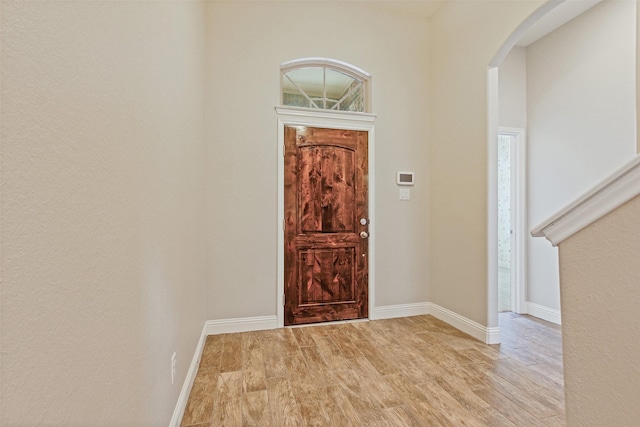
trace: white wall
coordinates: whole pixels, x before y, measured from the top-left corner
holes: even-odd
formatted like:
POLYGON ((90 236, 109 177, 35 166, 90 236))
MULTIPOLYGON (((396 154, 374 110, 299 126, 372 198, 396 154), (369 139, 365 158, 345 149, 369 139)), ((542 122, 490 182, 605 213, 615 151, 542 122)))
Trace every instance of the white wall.
MULTIPOLYGON (((528 136, 528 212, 530 228, 540 223, 634 156, 636 149, 635 80, 636 30, 636 5, 634 1, 605 1, 528 47, 526 61, 528 136)), ((544 240, 529 238, 528 301, 553 309, 560 309, 557 250, 544 240)))
POLYGON ((40 2, 2 1, 1 136, 1 244, 2 307, 0 424, 4 426, 158 426, 168 424, 205 320, 206 243, 204 229, 204 46, 203 4, 199 2, 40 2), (170 359, 174 351, 178 353, 176 383, 171 386, 170 359))
POLYGON ((281 63, 302 57, 326 57, 345 61, 372 73, 372 109, 376 115, 376 255, 376 306, 425 302, 429 299, 427 155, 428 143, 428 27, 426 19, 406 14, 395 14, 359 3, 343 2, 210 2, 207 9, 208 143, 209 150, 208 189, 210 216, 208 235, 212 246, 209 261, 208 315, 211 320, 276 314, 276 239, 279 228, 277 221, 277 132, 274 108, 280 101, 279 67, 281 63), (409 202, 399 201, 395 175, 398 170, 414 171, 416 182, 409 202))
POLYGON ((527 113, 526 109, 527 105, 526 66, 526 47, 515 46, 505 58, 499 67, 499 126, 504 127, 525 129, 527 122, 527 113))

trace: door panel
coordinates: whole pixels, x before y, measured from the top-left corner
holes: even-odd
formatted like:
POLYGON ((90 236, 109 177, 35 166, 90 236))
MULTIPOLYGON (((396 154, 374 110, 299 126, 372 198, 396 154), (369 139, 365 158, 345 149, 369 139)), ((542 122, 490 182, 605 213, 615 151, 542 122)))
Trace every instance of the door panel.
POLYGON ((367 150, 367 132, 303 127, 285 127, 285 325, 363 318, 368 316, 368 241, 358 233, 367 230, 368 223, 360 224, 360 218, 368 219, 367 150))

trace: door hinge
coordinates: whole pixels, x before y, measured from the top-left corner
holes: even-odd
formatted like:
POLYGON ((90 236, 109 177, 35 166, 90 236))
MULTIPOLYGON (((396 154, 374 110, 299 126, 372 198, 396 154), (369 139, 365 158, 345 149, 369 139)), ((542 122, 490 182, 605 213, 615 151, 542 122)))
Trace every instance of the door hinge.
POLYGON ((282 227, 283 231, 286 231, 286 221, 287 220, 283 219, 282 227))
POLYGON ((282 296, 282 305, 285 306, 285 299, 286 297, 284 293, 282 296))
POLYGON ((283 145, 283 157, 286 157, 286 145, 283 145))

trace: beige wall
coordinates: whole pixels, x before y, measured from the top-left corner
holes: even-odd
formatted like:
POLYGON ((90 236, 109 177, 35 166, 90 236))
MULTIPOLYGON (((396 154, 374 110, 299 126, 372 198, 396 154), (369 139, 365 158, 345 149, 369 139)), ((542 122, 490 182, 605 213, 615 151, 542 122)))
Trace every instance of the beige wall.
POLYGON ((432 107, 430 127, 429 173, 430 179, 430 291, 431 301, 483 325, 487 324, 487 66, 514 29, 543 2, 463 1, 447 1, 432 19, 431 34, 431 49, 430 100, 432 107))
POLYGON ((277 129, 274 108, 279 102, 279 64, 302 57, 327 57, 351 63, 372 74, 373 113, 377 114, 375 163, 376 209, 376 306, 428 302, 428 181, 427 170, 428 124, 428 40, 426 19, 406 14, 396 14, 349 2, 210 2, 207 9, 208 143, 209 152, 208 189, 210 219, 208 234, 212 244, 209 263, 208 318, 215 319, 276 314, 277 158, 277 129), (415 171, 416 184, 409 202, 399 201, 395 173, 400 170, 415 171))
POLYGON ((571 426, 635 426, 640 416, 638 401, 640 393, 640 371, 637 364, 640 351, 640 320, 637 303, 640 299, 640 265, 637 261, 640 257, 640 196, 631 201, 559 244, 560 260, 564 362, 567 423, 571 426))
POLYGON ((27 425, 102 426, 167 426, 205 320, 206 241, 203 228, 204 218, 204 39, 203 4, 198 2, 40 2, 2 1, 1 203, 2 274, 1 401, 0 425, 7 426, 27 425), (178 360, 176 384, 170 385, 170 357, 175 350, 178 360))

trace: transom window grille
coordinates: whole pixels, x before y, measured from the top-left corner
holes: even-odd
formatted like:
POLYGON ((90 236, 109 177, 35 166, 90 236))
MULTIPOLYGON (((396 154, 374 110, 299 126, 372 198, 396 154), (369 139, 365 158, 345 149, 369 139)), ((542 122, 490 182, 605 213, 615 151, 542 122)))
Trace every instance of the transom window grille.
POLYGON ((341 111, 369 112, 369 75, 364 71, 343 62, 319 58, 311 58, 292 61, 281 66, 282 105, 328 110, 341 111))

